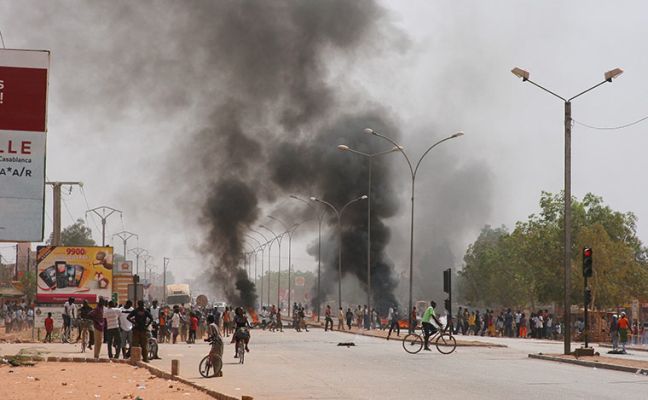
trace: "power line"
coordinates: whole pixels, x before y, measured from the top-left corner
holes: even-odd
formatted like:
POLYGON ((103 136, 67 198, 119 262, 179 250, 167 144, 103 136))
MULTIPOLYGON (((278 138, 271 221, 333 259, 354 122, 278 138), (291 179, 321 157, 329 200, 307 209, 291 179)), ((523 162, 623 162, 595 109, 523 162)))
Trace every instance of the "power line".
POLYGON ((633 126, 634 125, 638 124, 646 120, 648 120, 648 116, 645 116, 635 121, 625 124, 617 126, 607 127, 602 127, 590 125, 582 122, 577 121, 573 119, 572 120, 575 124, 592 129, 599 130, 617 130, 633 126))

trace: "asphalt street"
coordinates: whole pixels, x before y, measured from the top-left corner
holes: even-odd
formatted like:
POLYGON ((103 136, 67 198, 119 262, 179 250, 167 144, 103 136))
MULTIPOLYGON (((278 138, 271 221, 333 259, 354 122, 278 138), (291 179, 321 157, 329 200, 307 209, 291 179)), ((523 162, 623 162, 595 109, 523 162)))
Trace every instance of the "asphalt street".
POLYGON ((529 352, 561 352, 562 344, 557 342, 513 339, 488 339, 494 342, 508 344, 510 348, 459 347, 452 355, 443 355, 435 351, 410 355, 403 350, 400 341, 388 341, 362 336, 312 329, 310 333, 287 331, 281 334, 253 330, 251 348, 244 365, 239 365, 233 357, 233 345, 226 345, 224 357, 224 377, 206 379, 199 376, 197 368, 198 362, 208 351, 208 344, 184 345, 161 345, 162 360, 155 360, 153 364, 168 370, 172 359, 180 359, 181 375, 209 387, 234 396, 251 395, 256 399, 427 399, 441 396, 454 399, 543 399, 619 399, 619 393, 648 395, 648 376, 528 359, 529 352), (337 347, 338 342, 355 342, 353 347, 337 347))
MULTIPOLYGON (((281 333, 252 330, 251 351, 247 356, 245 365, 241 365, 233 358, 234 348, 231 344, 225 346, 223 378, 202 378, 197 371, 199 362, 209 351, 208 343, 186 344, 160 344, 161 360, 153 360, 152 364, 169 372, 172 358, 180 360, 180 375, 202 385, 232 396, 250 395, 257 399, 424 399, 443 397, 451 399, 494 399, 499 400, 542 399, 618 399, 621 393, 632 398, 648 398, 648 376, 530 359, 528 353, 562 353, 562 343, 543 340, 526 340, 502 338, 477 338, 482 341, 504 344, 510 347, 458 347, 455 353, 446 356, 434 351, 410 355, 404 351, 399 340, 388 341, 365 336, 311 329, 309 333, 287 330, 281 333), (339 342, 353 342, 355 347, 338 347, 339 342)), ((40 349, 52 355, 81 356, 78 345, 60 344, 0 344, 0 354, 15 354, 22 348, 40 349)), ((648 360, 648 352, 635 352, 627 358, 648 360)), ((604 354, 608 349, 598 349, 604 354)))

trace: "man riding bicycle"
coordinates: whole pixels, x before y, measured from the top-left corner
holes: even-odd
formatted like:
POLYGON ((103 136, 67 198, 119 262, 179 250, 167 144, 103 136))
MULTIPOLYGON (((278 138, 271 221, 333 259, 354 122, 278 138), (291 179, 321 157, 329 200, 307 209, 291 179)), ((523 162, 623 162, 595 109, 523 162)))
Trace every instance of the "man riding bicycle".
POLYGON ((78 312, 78 320, 79 334, 76 341, 84 340, 84 333, 87 333, 87 343, 84 344, 91 350, 94 342, 94 333, 92 327, 92 322, 89 316, 89 312, 93 310, 89 305, 87 300, 84 300, 82 306, 78 312))
POLYGON ((248 346, 250 338, 250 333, 249 329, 251 327, 245 314, 241 307, 237 307, 235 310, 234 325, 235 323, 235 332, 232 338, 231 343, 236 343, 235 349, 235 353, 234 358, 238 358, 237 350, 239 341, 244 341, 246 353, 250 351, 248 346))
POLYGON ((431 301, 429 306, 424 313, 422 319, 422 327, 424 334, 424 350, 431 351, 429 347, 429 339, 432 335, 436 333, 438 329, 431 323, 431 319, 436 323, 439 328, 441 328, 442 324, 436 316, 435 311, 436 303, 433 301, 431 301))

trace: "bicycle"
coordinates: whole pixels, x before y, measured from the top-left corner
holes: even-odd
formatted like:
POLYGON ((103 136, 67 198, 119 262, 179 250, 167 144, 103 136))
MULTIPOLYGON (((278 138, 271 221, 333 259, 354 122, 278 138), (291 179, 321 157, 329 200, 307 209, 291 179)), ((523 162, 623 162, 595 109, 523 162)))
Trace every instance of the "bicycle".
MULTIPOLYGON (((443 329, 439 330, 429 338, 429 343, 434 342, 437 349, 441 354, 450 354, 456 350, 456 340, 447 324, 443 329)), ((422 350, 424 343, 424 338, 421 334, 417 334, 415 331, 405 336, 402 341, 402 345, 405 351, 411 354, 416 354, 422 350)))
POLYGON ((239 364, 243 364, 246 350, 245 352, 245 342, 243 339, 239 339, 236 343, 237 348, 237 352, 239 363, 239 364))
POLYGON ((212 346, 212 350, 202 359, 199 365, 199 371, 200 375, 206 378, 217 376, 221 376, 222 364, 222 357, 213 350, 213 346, 215 345, 215 339, 210 338, 206 339, 212 346))

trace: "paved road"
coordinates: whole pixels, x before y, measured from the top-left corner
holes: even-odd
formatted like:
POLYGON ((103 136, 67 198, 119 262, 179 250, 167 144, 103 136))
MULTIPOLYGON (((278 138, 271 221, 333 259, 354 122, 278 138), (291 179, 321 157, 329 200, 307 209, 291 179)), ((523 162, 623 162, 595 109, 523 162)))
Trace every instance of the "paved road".
MULTIPOLYGON (((494 338, 484 340, 507 344, 510 348, 459 348, 452 355, 442 355, 435 351, 413 355, 406 354, 398 341, 389 341, 368 337, 313 329, 310 333, 253 331, 252 350, 247 356, 245 365, 239 365, 233 357, 233 345, 228 345, 225 350, 224 378, 200 378, 197 369, 199 361, 208 351, 208 343, 161 345, 160 353, 163 358, 152 363, 169 371, 172 358, 180 359, 181 376, 233 396, 251 395, 256 399, 427 399, 440 396, 465 400, 476 399, 518 400, 523 399, 618 399, 620 395, 642 398, 648 391, 648 377, 632 374, 529 359, 526 355, 531 352, 560 352, 563 346, 557 342, 494 338), (336 343, 354 341, 355 347, 338 347, 336 343)), ((55 353, 77 351, 70 345, 44 345, 47 350, 55 353)), ((10 354, 27 345, 0 345, 0 354, 10 354)), ((633 358, 647 357, 642 353, 633 358)))
POLYGON ((233 346, 226 346, 225 355, 224 378, 200 379, 197 370, 198 361, 208 350, 207 344, 187 345, 162 345, 161 353, 165 359, 153 363, 168 370, 171 358, 181 359, 181 375, 231 395, 249 394, 258 399, 427 399, 440 396, 451 398, 472 399, 618 399, 620 393, 648 393, 648 377, 624 373, 528 359, 528 352, 559 352, 562 348, 560 343, 509 339, 491 339, 510 345, 510 348, 459 348, 453 355, 442 355, 435 351, 411 356, 404 352, 399 342, 333 332, 326 333, 318 329, 305 334, 287 330, 284 334, 253 331, 252 351, 242 367, 232 358, 233 346), (338 347, 337 342, 355 341, 356 347, 338 347))

